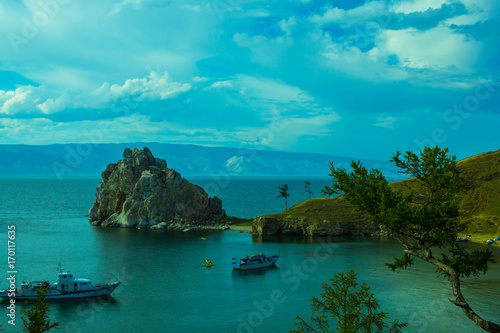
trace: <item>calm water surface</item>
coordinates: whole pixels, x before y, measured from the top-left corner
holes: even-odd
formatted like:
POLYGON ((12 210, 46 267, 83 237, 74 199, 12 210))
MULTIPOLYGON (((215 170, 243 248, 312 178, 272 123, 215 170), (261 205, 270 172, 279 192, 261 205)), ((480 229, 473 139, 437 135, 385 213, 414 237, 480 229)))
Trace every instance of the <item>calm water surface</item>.
MULTIPOLYGON (((233 231, 217 232, 169 232, 146 230, 110 229, 90 226, 84 216, 91 205, 99 179, 42 180, 38 179, 0 179, 0 242, 4 260, 0 255, 0 269, 3 275, 0 289, 7 287, 7 226, 14 224, 16 228, 16 259, 18 284, 21 280, 56 280, 56 264, 60 262, 78 277, 90 278, 95 282, 123 281, 111 298, 51 302, 51 318, 61 323, 60 332, 284 332, 292 328, 296 314, 306 318, 310 315, 309 306, 310 298, 321 293, 321 283, 337 272, 354 267, 360 279, 368 283, 381 302, 382 310, 390 312, 390 316, 409 323, 408 332, 481 332, 448 299, 451 295, 448 284, 435 276, 432 266, 419 263, 408 271, 394 274, 382 265, 401 252, 400 246, 389 240, 377 238, 342 237, 328 239, 314 239, 299 237, 254 237, 233 231), (276 268, 255 272, 239 273, 230 268, 231 257, 260 252, 271 254, 279 251, 281 255, 276 268), (200 266, 207 258, 217 264, 210 269, 200 266), (207 235, 208 241, 200 240, 207 235)), ((232 180, 227 186, 207 189, 218 192, 229 215, 246 216, 281 211, 284 203, 276 198, 277 186, 287 182, 297 202, 308 196, 303 191, 303 180, 232 180)), ((478 280, 464 280, 463 288, 467 298, 475 309, 486 318, 500 322, 498 292, 500 285, 500 264, 493 264, 489 272, 478 280)), ((4 302, 2 323, 7 332, 17 332, 20 328, 19 312, 24 306, 18 302, 16 328, 8 324, 4 302)), ((329 184, 328 180, 310 180, 317 189, 329 184)), ((200 185, 210 184, 214 180, 195 180, 200 185)), ((492 247, 500 263, 500 250, 492 247)), ((473 249, 481 245, 468 244, 473 249)))

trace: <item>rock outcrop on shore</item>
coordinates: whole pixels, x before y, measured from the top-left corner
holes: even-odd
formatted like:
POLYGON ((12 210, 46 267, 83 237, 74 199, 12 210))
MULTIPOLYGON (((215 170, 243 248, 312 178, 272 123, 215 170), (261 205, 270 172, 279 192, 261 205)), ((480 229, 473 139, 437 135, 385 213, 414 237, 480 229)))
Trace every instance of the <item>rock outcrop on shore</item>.
POLYGON ((122 160, 107 165, 106 169, 102 172, 101 179, 93 205, 89 212, 89 219, 92 225, 142 228, 159 224, 163 222, 174 223, 193 223, 204 225, 215 224, 227 217, 222 207, 222 201, 216 197, 209 198, 207 194, 201 187, 189 182, 173 169, 168 168, 165 160, 154 157, 147 147, 142 150, 134 149, 125 149, 122 160))
MULTIPOLYGON (((291 234, 324 236, 329 235, 382 235, 387 234, 377 226, 370 224, 368 215, 357 211, 347 205, 342 196, 334 198, 322 198, 306 200, 295 205, 283 213, 264 215, 254 219, 252 233, 260 235, 270 235, 291 234)), ((465 229, 458 231, 464 234, 472 234, 475 241, 483 241, 500 235, 500 182, 500 150, 482 153, 457 162, 460 169, 463 185, 459 193, 460 200, 459 207, 459 220, 465 223, 465 229)), ((390 184, 393 189, 405 193, 412 188, 418 188, 418 181, 413 178, 398 182, 394 182, 390 184)))
POLYGON ((312 222, 305 218, 286 217, 282 219, 273 217, 262 216, 255 218, 251 233, 261 235, 298 235, 321 236, 344 236, 351 235, 364 236, 387 235, 381 230, 379 226, 361 222, 344 223, 336 221, 325 220, 312 222))
POLYGON ((346 206, 344 201, 340 198, 321 198, 307 200, 292 207, 283 213, 260 216, 255 218, 252 227, 252 233, 260 235, 298 235, 321 236, 368 235, 382 235, 386 234, 379 226, 370 224, 368 215, 353 210, 346 206))

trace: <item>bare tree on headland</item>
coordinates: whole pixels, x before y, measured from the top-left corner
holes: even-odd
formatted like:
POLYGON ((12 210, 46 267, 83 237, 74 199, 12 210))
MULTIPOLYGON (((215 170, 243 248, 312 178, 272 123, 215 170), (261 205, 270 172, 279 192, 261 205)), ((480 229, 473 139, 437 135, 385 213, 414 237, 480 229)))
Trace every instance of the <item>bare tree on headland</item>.
POLYGON ((287 199, 290 195, 288 191, 288 186, 289 185, 285 184, 279 187, 279 195, 276 197, 279 198, 283 197, 285 199, 285 203, 286 209, 284 210, 287 210, 287 199))
POLYGON ((379 169, 368 170, 359 162, 352 162, 350 173, 341 167, 337 168, 330 161, 330 168, 334 186, 321 190, 327 194, 343 194, 343 198, 356 210, 368 213, 376 223, 385 228, 391 237, 397 240, 404 248, 402 257, 387 265, 393 270, 405 269, 413 264, 414 257, 436 266, 438 273, 449 279, 455 299, 450 301, 463 310, 464 314, 478 326, 489 332, 500 332, 500 326, 479 316, 466 301, 461 289, 460 279, 464 277, 479 277, 480 272, 485 274, 488 269, 488 263, 494 262, 492 250, 481 250, 467 251, 455 241, 457 237, 457 231, 465 226, 458 221, 459 189, 461 185, 460 171, 457 165, 455 156, 450 156, 447 149, 425 147, 418 155, 409 151, 403 156, 397 151, 390 160, 399 168, 399 172, 414 177, 406 188, 392 189, 379 169), (437 248, 448 251, 437 258, 432 251, 437 248))
POLYGON ((305 183, 305 192, 308 194, 309 198, 310 199, 311 199, 311 195, 313 195, 314 194, 312 190, 310 190, 310 182, 308 181, 303 182, 305 183))

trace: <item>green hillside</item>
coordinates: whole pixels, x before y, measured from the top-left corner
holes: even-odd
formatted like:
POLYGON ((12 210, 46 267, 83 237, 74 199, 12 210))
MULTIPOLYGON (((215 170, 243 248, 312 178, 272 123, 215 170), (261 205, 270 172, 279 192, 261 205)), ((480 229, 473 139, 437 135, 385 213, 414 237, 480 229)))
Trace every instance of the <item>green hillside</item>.
POLYGON ((332 198, 321 198, 311 199, 298 203, 282 213, 265 215, 267 216, 281 219, 292 218, 298 219, 312 223, 323 223, 325 220, 330 221, 335 221, 339 223, 352 223, 353 217, 358 220, 360 219, 365 222, 369 221, 368 215, 355 211, 346 205, 345 199, 344 201, 342 197, 336 197, 332 198))
POLYGON ((479 154, 463 160, 459 162, 464 180, 464 187, 461 192, 460 211, 460 218, 468 223, 468 232, 484 240, 494 236, 500 236, 500 150, 496 150, 498 151, 479 154))
MULTIPOLYGON (((493 152, 482 153, 459 161, 458 164, 462 172, 463 186, 460 195, 460 220, 467 222, 467 229, 459 233, 471 233, 473 241, 483 241, 495 236, 500 236, 500 150, 493 152)), ((367 215, 359 213, 348 207, 342 197, 328 198, 312 199, 301 202, 281 213, 271 214, 256 218, 254 222, 254 233, 263 233, 266 221, 273 220, 279 221, 288 229, 292 228, 305 234, 312 234, 322 225, 321 229, 325 229, 325 224, 332 224, 341 225, 367 223, 368 219, 367 215)), ((409 188, 418 186, 416 179, 409 179, 404 181, 392 183, 391 186, 396 190, 405 191, 409 188)))

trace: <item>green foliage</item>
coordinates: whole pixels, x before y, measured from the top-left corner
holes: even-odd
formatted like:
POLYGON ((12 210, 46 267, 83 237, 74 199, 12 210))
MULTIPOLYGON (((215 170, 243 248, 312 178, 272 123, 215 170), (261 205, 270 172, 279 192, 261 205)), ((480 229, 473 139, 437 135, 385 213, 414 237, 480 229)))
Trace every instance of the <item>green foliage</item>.
MULTIPOLYGON (((325 193, 343 193, 346 201, 356 209, 369 213, 374 221, 386 227, 390 236, 394 237, 402 243, 407 251, 423 251, 426 256, 431 247, 442 247, 446 245, 454 245, 458 230, 463 227, 458 219, 458 192, 460 185, 460 172, 456 165, 455 156, 448 156, 448 149, 432 148, 426 148, 418 155, 412 152, 407 152, 403 158, 398 151, 391 160, 403 173, 413 176, 419 184, 406 191, 393 191, 380 171, 375 169, 368 170, 362 166, 360 162, 351 163, 352 172, 348 172, 343 168, 335 168, 331 162, 331 175, 334 179, 333 187, 325 187, 325 193)), ((404 261, 398 267, 405 268, 404 261)))
POLYGON ((309 195, 309 199, 311 199, 311 195, 315 194, 314 193, 311 189, 310 191, 310 182, 308 181, 303 182, 305 183, 305 192, 309 195))
MULTIPOLYGON (((442 262, 447 265, 453 268, 460 277, 479 277, 479 272, 484 274, 488 271, 488 262, 494 263, 493 254, 489 249, 483 251, 477 250, 470 252, 466 251, 464 247, 457 244, 454 248, 449 249, 450 255, 442 253, 442 262)), ((438 267, 437 272, 448 277, 450 274, 446 271, 438 267)))
POLYGON ((386 228, 391 236, 400 242, 404 248, 404 256, 387 265, 393 270, 406 268, 412 265, 413 256, 435 265, 439 274, 449 278, 456 300, 454 304, 461 307, 466 315, 479 326, 491 332, 500 332, 500 326, 483 319, 472 310, 461 293, 459 277, 477 277, 488 270, 488 263, 493 262, 493 253, 488 250, 468 252, 456 244, 457 232, 465 227, 458 219, 459 203, 458 192, 462 183, 455 156, 450 156, 447 149, 425 147, 418 155, 409 151, 403 156, 398 151, 390 160, 399 168, 400 172, 412 177, 413 187, 392 189, 380 171, 376 169, 367 170, 360 162, 352 162, 350 173, 343 168, 336 168, 330 161, 330 168, 334 186, 324 188, 324 193, 330 194, 339 193, 355 209, 367 212, 375 222, 386 228), (442 253, 441 260, 433 256, 432 247, 447 248, 447 253, 442 253))
MULTIPOLYGON (((29 333, 40 333, 49 331, 51 329, 59 326, 59 323, 56 322, 50 323, 50 318, 48 317, 48 313, 50 310, 50 304, 45 303, 45 298, 49 288, 41 288, 36 291, 36 296, 32 302, 30 308, 27 310, 22 310, 21 313, 22 313, 21 318, 23 322, 23 331, 29 333)), ((28 304, 30 302, 25 302, 28 304)))
POLYGON ((405 323, 400 323, 396 320, 389 324, 385 322, 388 318, 388 312, 377 312, 379 309, 379 302, 370 291, 370 287, 366 283, 358 284, 356 275, 354 269, 351 268, 347 273, 342 272, 335 274, 333 278, 329 280, 330 284, 324 282, 322 285, 323 293, 319 297, 312 297, 311 306, 313 313, 311 317, 310 323, 306 323, 303 319, 297 316, 295 325, 299 328, 290 332, 302 333, 317 332, 339 332, 344 333, 367 332, 389 332, 393 333, 400 332, 408 325, 405 323))
POLYGON ((277 198, 283 197, 285 200, 286 209, 284 210, 287 210, 287 199, 290 195, 288 191, 288 186, 289 185, 285 184, 279 187, 279 196, 278 194, 277 198))
POLYGON ((386 266, 390 268, 394 271, 397 269, 405 269, 408 267, 413 265, 413 262, 414 258, 410 255, 405 253, 403 257, 400 258, 394 257, 394 262, 392 263, 385 263, 386 266))

